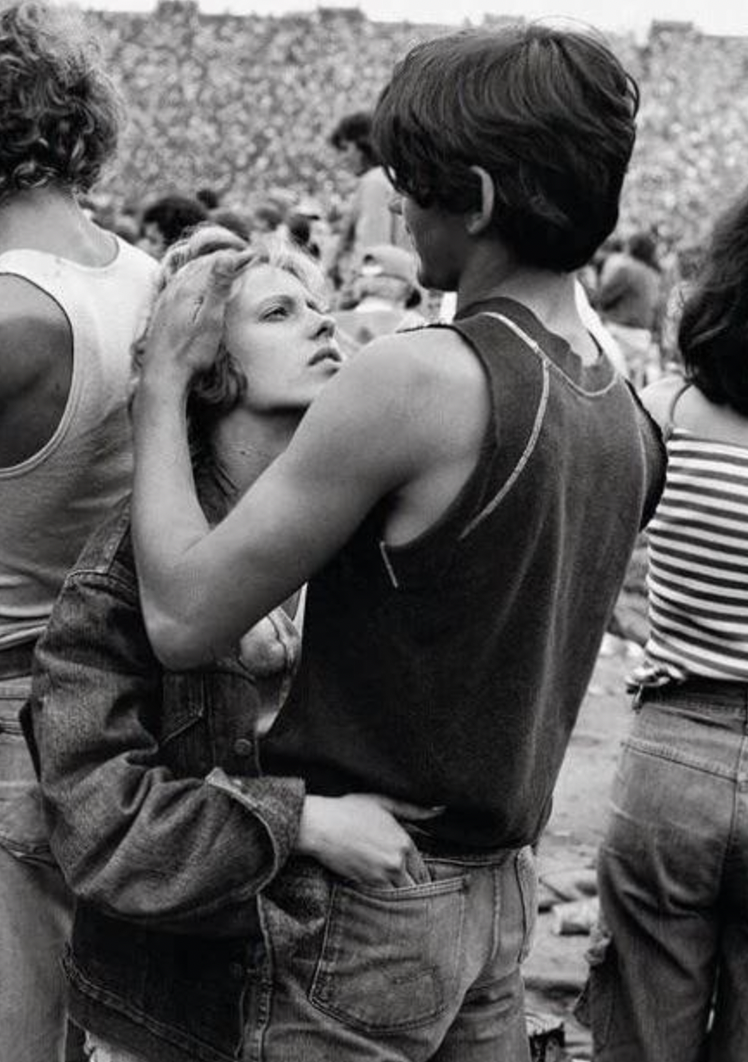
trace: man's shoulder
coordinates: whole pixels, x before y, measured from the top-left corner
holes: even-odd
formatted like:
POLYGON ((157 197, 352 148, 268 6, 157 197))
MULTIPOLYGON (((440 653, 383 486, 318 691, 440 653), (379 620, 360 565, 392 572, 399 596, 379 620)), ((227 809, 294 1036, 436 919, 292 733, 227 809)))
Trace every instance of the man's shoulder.
POLYGON ((49 294, 30 280, 15 274, 0 274, 0 328, 7 332, 29 327, 37 327, 43 330, 59 330, 69 326, 66 315, 57 301, 49 294))
MULTIPOLYGON (((356 437, 360 423, 368 423, 380 438, 385 434, 394 449, 400 444, 414 455, 428 450, 436 458, 471 445, 476 425, 484 426, 488 391, 484 371, 478 358, 458 333, 446 327, 430 327, 379 338, 368 343, 340 375, 351 401, 341 394, 335 405, 346 408, 341 415, 356 437)), ((333 397, 334 380, 318 401, 333 397)))
POLYGON ((8 275, 0 275, 0 354, 2 393, 6 398, 23 391, 50 370, 59 368, 61 350, 68 348, 71 341, 71 328, 66 314, 53 298, 24 278, 8 275))
POLYGON ((411 378, 414 383, 455 379, 468 371, 473 375, 477 372, 482 380, 482 371, 468 344, 457 331, 447 326, 436 325, 380 336, 364 346, 355 363, 360 363, 362 372, 377 374, 387 368, 388 373, 396 372, 400 380, 411 378))

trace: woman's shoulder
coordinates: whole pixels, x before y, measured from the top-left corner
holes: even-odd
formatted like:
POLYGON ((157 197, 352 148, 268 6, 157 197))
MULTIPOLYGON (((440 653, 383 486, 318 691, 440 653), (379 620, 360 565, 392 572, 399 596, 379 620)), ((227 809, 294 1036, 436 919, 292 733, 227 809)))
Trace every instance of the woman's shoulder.
POLYGON ((699 387, 677 373, 654 382, 641 393, 642 403, 666 435, 675 430, 686 431, 697 440, 714 444, 748 448, 748 418, 726 404, 716 403, 706 396, 699 387))
POLYGON ((650 384, 640 392, 639 397, 646 410, 663 430, 669 425, 672 417, 674 405, 678 398, 690 385, 681 373, 669 373, 650 384))

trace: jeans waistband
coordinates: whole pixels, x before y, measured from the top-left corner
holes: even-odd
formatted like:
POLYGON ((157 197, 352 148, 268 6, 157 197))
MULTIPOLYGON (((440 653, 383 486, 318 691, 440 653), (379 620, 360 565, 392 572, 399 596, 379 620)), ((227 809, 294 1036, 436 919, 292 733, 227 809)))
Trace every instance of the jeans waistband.
POLYGON ((434 837, 427 830, 416 824, 403 821, 402 825, 410 834, 419 850, 423 855, 447 861, 453 861, 476 866, 500 864, 516 856, 525 845, 515 847, 488 849, 478 849, 472 846, 464 846, 434 837))
POLYGON ((680 696, 687 697, 702 697, 712 702, 717 702, 728 707, 739 707, 748 706, 748 683, 744 682, 693 676, 682 682, 669 682, 659 686, 642 686, 639 690, 639 703, 643 704, 652 701, 665 700, 680 696))
POLYGON ((34 643, 27 643, 20 645, 10 646, 6 648, 0 647, 0 679, 6 679, 26 676, 31 674, 34 649, 34 643))

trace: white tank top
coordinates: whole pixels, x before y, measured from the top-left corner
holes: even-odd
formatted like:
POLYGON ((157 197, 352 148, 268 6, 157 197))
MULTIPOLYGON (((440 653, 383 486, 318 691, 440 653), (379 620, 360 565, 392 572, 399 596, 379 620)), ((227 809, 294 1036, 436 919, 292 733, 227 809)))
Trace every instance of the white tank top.
POLYGON ((72 332, 73 365, 70 391, 63 415, 52 437, 35 455, 16 465, 0 469, 0 649, 32 641, 42 632, 65 575, 93 527, 129 489, 132 469, 131 433, 126 407, 131 345, 144 326, 154 290, 158 265, 141 251, 118 239, 118 253, 113 261, 105 267, 88 267, 44 252, 18 249, 0 255, 0 273, 24 278, 53 298, 67 316, 72 332))

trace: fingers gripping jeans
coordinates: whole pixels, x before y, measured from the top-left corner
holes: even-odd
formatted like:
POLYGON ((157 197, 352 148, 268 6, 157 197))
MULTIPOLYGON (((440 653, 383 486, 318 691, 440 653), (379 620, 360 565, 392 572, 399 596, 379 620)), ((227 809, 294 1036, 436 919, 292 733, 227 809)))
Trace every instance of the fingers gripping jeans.
POLYGON ((613 790, 611 818, 598 863, 602 920, 611 937, 607 947, 598 948, 590 978, 590 1007, 597 1060, 609 1062, 746 1062, 748 1047, 748 691, 736 689, 707 699, 687 690, 669 687, 645 694, 645 702, 624 745, 613 790))

